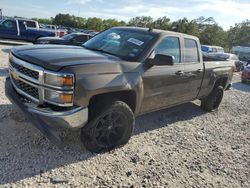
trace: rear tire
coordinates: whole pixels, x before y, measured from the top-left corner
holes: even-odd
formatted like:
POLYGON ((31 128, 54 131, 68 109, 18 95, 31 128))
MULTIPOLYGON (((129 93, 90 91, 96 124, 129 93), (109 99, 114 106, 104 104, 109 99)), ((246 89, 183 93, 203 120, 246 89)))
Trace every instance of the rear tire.
POLYGON ((219 106, 222 100, 224 94, 224 90, 222 86, 215 86, 211 93, 204 99, 201 100, 201 108, 206 111, 210 112, 215 110, 218 109, 219 106))
POLYGON ((132 134, 135 121, 134 115, 132 111, 129 106, 125 103, 121 101, 114 101, 109 104, 103 105, 95 105, 99 107, 94 109, 90 114, 91 118, 90 122, 86 126, 82 128, 81 139, 85 147, 90 151, 96 153, 106 152, 123 145, 128 142, 132 134))

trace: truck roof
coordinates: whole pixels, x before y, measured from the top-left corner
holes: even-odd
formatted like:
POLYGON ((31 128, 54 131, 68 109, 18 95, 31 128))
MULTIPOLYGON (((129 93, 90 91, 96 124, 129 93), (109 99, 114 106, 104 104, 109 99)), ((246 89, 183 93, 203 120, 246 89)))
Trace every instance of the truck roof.
POLYGON ((38 22, 36 21, 31 19, 19 18, 7 18, 3 20, 16 20, 27 21, 38 22))
POLYGON ((156 29, 152 28, 153 29, 141 27, 125 26, 121 26, 117 27, 112 27, 115 28, 127 30, 142 31, 149 32, 161 35, 179 35, 183 37, 192 38, 198 40, 198 37, 197 37, 190 35, 182 33, 176 32, 165 30, 156 29))

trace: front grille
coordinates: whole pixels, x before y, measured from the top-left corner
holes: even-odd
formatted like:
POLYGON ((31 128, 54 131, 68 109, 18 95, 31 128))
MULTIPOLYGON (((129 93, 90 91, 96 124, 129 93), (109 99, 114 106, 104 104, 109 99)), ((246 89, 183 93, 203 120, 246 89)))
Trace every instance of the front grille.
POLYGON ((26 76, 30 77, 37 80, 39 79, 39 72, 31 70, 27 68, 12 61, 10 61, 11 66, 17 70, 19 72, 25 75, 26 76))
POLYGON ((20 80, 15 80, 12 76, 12 79, 16 87, 21 90, 25 93, 33 97, 34 98, 39 99, 39 93, 38 88, 32 86, 20 80))

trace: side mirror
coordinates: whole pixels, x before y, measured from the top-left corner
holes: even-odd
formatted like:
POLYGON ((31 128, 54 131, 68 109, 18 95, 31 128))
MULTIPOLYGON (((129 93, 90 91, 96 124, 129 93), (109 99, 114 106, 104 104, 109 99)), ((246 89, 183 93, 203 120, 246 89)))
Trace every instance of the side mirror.
POLYGON ((23 23, 23 24, 25 27, 26 30, 27 28, 27 24, 25 20, 23 23))
POLYGON ((151 65, 160 66, 169 65, 173 65, 174 63, 174 56, 160 54, 156 54, 153 60, 152 58, 150 62, 151 65))

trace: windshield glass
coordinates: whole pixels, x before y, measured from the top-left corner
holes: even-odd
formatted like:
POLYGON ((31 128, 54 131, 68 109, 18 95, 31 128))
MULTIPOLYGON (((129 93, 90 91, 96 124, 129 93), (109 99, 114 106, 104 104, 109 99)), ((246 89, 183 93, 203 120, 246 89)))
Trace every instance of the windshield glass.
POLYGON ((120 57, 121 58, 130 61, 136 61, 140 55, 146 48, 150 41, 154 38, 155 34, 148 32, 143 32, 133 30, 115 29, 110 29, 103 32, 86 42, 83 46, 88 49, 93 50, 99 51, 120 57))
POLYGON ((76 36, 76 34, 69 34, 62 37, 62 38, 66 40, 70 40, 76 36))

